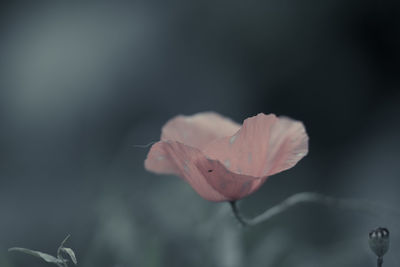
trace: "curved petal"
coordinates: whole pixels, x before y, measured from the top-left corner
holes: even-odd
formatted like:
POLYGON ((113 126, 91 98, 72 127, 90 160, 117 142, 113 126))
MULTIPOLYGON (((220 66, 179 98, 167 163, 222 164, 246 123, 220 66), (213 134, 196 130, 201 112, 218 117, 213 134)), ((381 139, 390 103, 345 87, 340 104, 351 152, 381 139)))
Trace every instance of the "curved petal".
POLYGON ((269 162, 270 167, 265 170, 269 176, 291 168, 297 164, 297 162, 307 155, 308 151, 308 136, 302 123, 286 117, 280 117, 278 122, 272 127, 270 139, 269 152, 267 155, 267 162, 269 162))
POLYGON ((230 137, 221 138, 210 143, 203 150, 206 156, 224 163, 229 170, 236 173, 257 177, 266 177, 290 168, 294 166, 297 162, 307 154, 308 150, 308 137, 302 123, 288 118, 277 118, 274 114, 266 115, 261 113, 256 116, 249 118, 244 121, 243 126, 239 131, 230 137))
POLYGON ((173 159, 170 156, 164 149, 164 144, 163 140, 158 142, 152 145, 150 150, 145 161, 145 169, 159 174, 172 174, 179 175, 180 173, 179 169, 177 168, 175 163, 173 159))
POLYGON ((213 201, 223 201, 240 199, 250 194, 259 187, 261 180, 257 178, 230 172, 220 161, 207 159, 199 149, 177 142, 169 141, 160 141, 152 146, 145 163, 146 169, 159 173, 174 173, 181 177, 188 182, 199 195, 208 200, 213 201))
POLYGON ((240 127, 240 125, 227 118, 213 112, 201 112, 203 113, 198 113, 192 116, 186 116, 180 115, 175 117, 167 122, 162 129, 161 140, 177 141, 189 146, 195 147, 202 150, 207 144, 216 139, 233 135, 240 127))

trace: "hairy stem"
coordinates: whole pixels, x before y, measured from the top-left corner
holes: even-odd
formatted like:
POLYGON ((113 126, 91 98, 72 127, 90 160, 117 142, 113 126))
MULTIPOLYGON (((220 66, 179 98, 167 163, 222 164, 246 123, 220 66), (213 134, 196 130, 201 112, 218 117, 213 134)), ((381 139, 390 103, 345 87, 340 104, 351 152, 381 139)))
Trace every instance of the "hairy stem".
POLYGON ((297 193, 289 197, 280 203, 268 209, 261 214, 251 219, 243 217, 240 213, 238 209, 235 201, 231 201, 230 203, 233 213, 235 217, 239 222, 243 226, 253 226, 263 222, 267 221, 277 215, 299 204, 306 203, 313 203, 336 207, 341 208, 374 213, 378 213, 387 212, 393 214, 400 215, 399 210, 391 209, 382 205, 375 203, 357 199, 340 199, 316 193, 310 192, 300 192, 302 193, 297 193))

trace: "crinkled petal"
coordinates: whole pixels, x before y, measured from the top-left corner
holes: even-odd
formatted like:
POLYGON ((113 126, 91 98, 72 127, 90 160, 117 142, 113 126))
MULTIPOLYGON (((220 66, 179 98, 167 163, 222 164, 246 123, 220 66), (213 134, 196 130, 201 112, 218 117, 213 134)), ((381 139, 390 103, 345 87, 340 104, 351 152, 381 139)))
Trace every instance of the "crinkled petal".
POLYGON ((266 177, 290 168, 294 166, 297 162, 307 154, 308 150, 308 137, 302 123, 285 117, 277 118, 274 114, 266 115, 261 113, 256 116, 249 118, 244 121, 243 126, 239 131, 230 137, 221 138, 210 143, 205 147, 203 151, 206 156, 224 163, 226 167, 231 171, 237 173, 265 179, 266 177))
POLYGON ((257 178, 230 172, 220 161, 207 159, 204 154, 198 149, 178 142, 170 141, 160 141, 152 146, 145 163, 146 169, 159 173, 174 173, 186 180, 200 196, 211 201, 223 201, 240 199, 252 193, 257 187, 253 186, 259 184, 261 180, 257 178))
POLYGON ((202 149, 209 143, 214 140, 224 137, 233 135, 241 126, 228 118, 226 118, 214 112, 201 112, 203 113, 198 113, 192 116, 187 116, 179 115, 168 121, 164 126, 162 130, 161 140, 165 141, 167 140, 180 142, 186 145, 202 149))

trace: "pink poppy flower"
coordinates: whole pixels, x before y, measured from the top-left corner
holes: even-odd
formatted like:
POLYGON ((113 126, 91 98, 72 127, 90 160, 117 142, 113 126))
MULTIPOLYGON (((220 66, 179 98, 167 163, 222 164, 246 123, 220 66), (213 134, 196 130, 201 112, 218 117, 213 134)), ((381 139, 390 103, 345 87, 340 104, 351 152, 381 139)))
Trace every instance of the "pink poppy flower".
POLYGON ((152 146, 145 161, 145 168, 150 171, 161 174, 174 174, 186 180, 200 196, 211 201, 231 201, 240 199, 254 192, 272 175, 293 167, 297 162, 308 153, 308 137, 302 123, 285 117, 277 117, 273 114, 266 115, 261 113, 256 116, 248 118, 244 121, 242 126, 214 112, 205 112, 189 116, 177 116, 167 122, 162 129, 161 140, 152 146))

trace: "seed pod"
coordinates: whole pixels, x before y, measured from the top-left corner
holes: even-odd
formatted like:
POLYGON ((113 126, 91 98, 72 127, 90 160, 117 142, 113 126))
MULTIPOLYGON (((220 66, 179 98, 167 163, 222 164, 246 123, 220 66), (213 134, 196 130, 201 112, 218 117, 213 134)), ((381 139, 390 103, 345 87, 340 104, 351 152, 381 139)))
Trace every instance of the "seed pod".
POLYGON ((387 228, 384 228, 380 227, 371 231, 369 234, 369 244, 372 251, 380 258, 388 251, 389 247, 389 232, 387 228))

